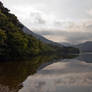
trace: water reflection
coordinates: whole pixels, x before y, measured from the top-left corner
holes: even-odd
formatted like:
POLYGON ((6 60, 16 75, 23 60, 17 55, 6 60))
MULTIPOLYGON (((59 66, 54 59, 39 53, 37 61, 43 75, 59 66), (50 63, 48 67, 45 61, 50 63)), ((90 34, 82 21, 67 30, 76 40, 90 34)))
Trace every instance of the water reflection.
POLYGON ((85 53, 80 55, 78 55, 80 56, 76 58, 76 59, 84 61, 88 63, 92 63, 92 53, 85 53))
MULTIPOLYGON (((62 58, 62 57, 54 55, 50 55, 50 56, 48 55, 46 56, 39 56, 31 58, 30 62, 29 60, 27 61, 15 61, 1 62, 0 60, 0 91, 2 90, 1 88, 4 88, 6 90, 10 88, 13 89, 20 88, 20 87, 22 83, 28 76, 33 74, 37 72, 36 71, 39 69, 37 68, 41 69, 38 67, 47 62, 49 62, 51 61, 51 64, 54 59, 54 63, 58 58, 62 58)), ((4 92, 6 92, 5 90, 4 92)))
POLYGON ((0 62, 0 84, 12 87, 16 87, 17 86, 21 84, 19 83, 22 83, 26 78, 28 76, 36 72, 39 66, 45 62, 48 61, 52 60, 52 59, 56 57, 52 56, 47 58, 47 56, 38 56, 34 58, 33 58, 29 61, 14 61, 4 62, 0 62))
POLYGON ((53 62, 53 63, 49 65, 49 64, 45 67, 42 69, 41 69, 35 74, 31 76, 30 76, 24 81, 23 85, 24 87, 18 92, 92 92, 92 62, 91 64, 92 58, 90 54, 87 54, 83 55, 83 54, 75 59, 68 59, 60 60, 57 62, 53 62))

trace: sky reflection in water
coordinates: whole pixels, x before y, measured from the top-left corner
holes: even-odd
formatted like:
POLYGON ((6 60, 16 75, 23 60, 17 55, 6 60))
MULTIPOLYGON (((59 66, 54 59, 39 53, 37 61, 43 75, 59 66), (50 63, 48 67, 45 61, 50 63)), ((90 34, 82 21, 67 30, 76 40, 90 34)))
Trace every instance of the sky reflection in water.
MULTIPOLYGON (((85 59, 83 62, 82 58, 83 57, 85 56, 83 54, 82 57, 78 57, 77 59, 68 59, 62 60, 60 61, 47 66, 44 68, 38 71, 35 75, 31 76, 28 77, 23 84, 25 86, 18 92, 92 92, 92 65, 91 60, 89 63, 89 60, 85 62, 86 58, 83 59, 85 59)), ((92 60, 91 57, 90 59, 92 60)))

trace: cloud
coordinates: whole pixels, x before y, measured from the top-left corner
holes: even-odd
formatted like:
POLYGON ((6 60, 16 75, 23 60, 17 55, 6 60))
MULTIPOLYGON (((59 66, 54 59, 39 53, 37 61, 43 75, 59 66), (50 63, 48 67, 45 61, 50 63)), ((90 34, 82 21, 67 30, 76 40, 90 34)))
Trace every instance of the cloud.
POLYGON ((90 9, 86 12, 92 17, 92 9, 90 9))
POLYGON ((92 92, 92 64, 86 63, 83 61, 73 60, 69 60, 70 61, 66 62, 68 60, 63 60, 61 63, 61 61, 56 63, 51 64, 39 71, 35 75, 31 76, 28 77, 24 83, 24 87, 18 92, 26 92, 24 91, 31 92, 29 91, 35 92, 39 91, 40 92, 62 92, 60 91, 65 92, 72 92, 70 91, 79 92, 92 92))
MULTIPOLYGON (((28 1, 22 0, 17 1, 15 0, 8 0, 10 1, 1 0, 3 1, 5 6, 6 6, 12 11, 14 12, 13 13, 17 14, 17 12, 13 10, 15 9, 18 7, 22 7, 21 10, 22 11, 26 9, 31 10, 31 8, 34 8, 35 10, 45 12, 43 13, 47 14, 47 18, 49 15, 50 14, 56 16, 56 19, 64 20, 68 19, 73 20, 77 20, 91 18, 87 15, 86 10, 88 10, 92 8, 92 0, 80 0, 82 1, 78 0, 77 1, 75 0, 67 0, 69 1, 65 0, 26 0, 28 1), (30 8, 27 8, 28 7, 30 8)), ((26 14, 27 13, 30 11, 25 11, 24 15, 22 15, 27 17, 26 14)), ((49 22, 49 19, 48 20, 49 22)))
POLYGON ((91 22, 90 22, 86 21, 88 22, 83 22, 83 23, 78 25, 77 23, 77 25, 74 23, 73 22, 71 26, 69 23, 69 27, 68 27, 64 30, 59 30, 61 29, 57 30, 59 29, 55 29, 41 30, 37 31, 37 33, 46 37, 51 40, 61 42, 66 41, 64 42, 69 42, 73 44, 76 44, 87 41, 92 41, 92 26, 91 22))
POLYGON ((78 43, 89 40, 92 40, 91 35, 92 37, 92 32, 91 34, 92 28, 92 0, 67 0, 69 1, 65 0, 26 0, 28 1, 22 0, 17 1, 15 0, 11 0, 7 1, 1 0, 5 3, 3 4, 8 7, 11 11, 11 12, 16 14, 21 22, 34 32, 38 33, 46 37, 51 40, 55 41, 60 42, 64 41, 74 43, 78 43))
POLYGON ((40 24, 38 25, 42 24, 43 25, 44 23, 44 26, 46 22, 44 18, 43 19, 43 14, 39 12, 31 12, 30 15, 30 19, 34 20, 34 24, 40 24))

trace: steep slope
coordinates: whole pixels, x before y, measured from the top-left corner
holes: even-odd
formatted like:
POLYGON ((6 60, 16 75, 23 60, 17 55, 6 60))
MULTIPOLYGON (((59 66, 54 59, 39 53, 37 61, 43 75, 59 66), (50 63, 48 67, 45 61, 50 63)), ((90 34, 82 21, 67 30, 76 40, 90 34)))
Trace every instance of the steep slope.
POLYGON ((43 42, 48 44, 52 44, 58 46, 63 47, 63 45, 49 40, 40 35, 33 32, 29 29, 23 25, 23 31, 24 33, 29 34, 35 37, 39 40, 43 42))
POLYGON ((4 7, 2 3, 0 1, 0 59, 13 59, 20 58, 18 59, 24 58, 28 58, 32 56, 39 55, 37 54, 50 53, 58 53, 62 54, 69 53, 79 53, 79 50, 75 48, 70 47, 68 48, 65 47, 60 45, 60 46, 55 43, 44 38, 43 37, 36 34, 29 30, 23 25, 21 24, 15 15, 10 13, 8 9, 4 7))
POLYGON ((0 1, 0 58, 11 57, 15 58, 18 57, 25 57, 39 54, 40 53, 51 51, 54 51, 54 48, 49 45, 48 45, 44 43, 39 40, 38 40, 32 35, 25 34, 22 29, 23 29, 23 25, 22 25, 14 14, 9 13, 9 10, 3 6, 3 5, 0 1))

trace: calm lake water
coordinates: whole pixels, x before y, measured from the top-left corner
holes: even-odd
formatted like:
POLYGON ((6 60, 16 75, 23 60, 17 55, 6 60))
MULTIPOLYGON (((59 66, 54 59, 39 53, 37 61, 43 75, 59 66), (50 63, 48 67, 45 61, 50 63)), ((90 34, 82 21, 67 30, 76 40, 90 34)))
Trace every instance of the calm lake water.
POLYGON ((23 61, 17 62, 19 61, 11 62, 13 61, 7 62, 0 62, 0 86, 4 88, 4 91, 8 86, 9 90, 13 90, 19 88, 21 89, 17 92, 92 92, 92 54, 90 53, 86 53, 88 54, 82 54, 79 56, 74 58, 66 59, 58 59, 57 57, 53 56, 39 56, 34 58, 33 57, 31 61, 23 61))

